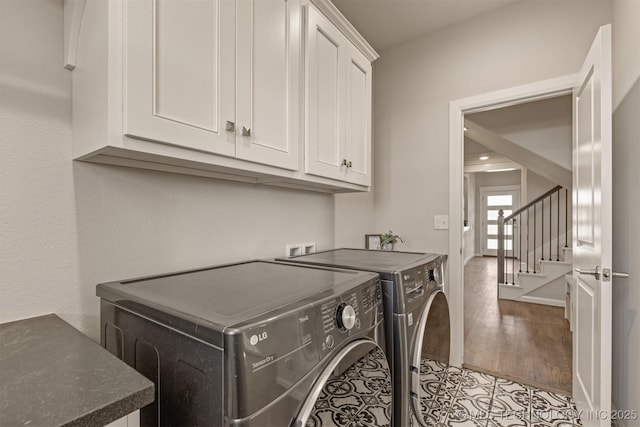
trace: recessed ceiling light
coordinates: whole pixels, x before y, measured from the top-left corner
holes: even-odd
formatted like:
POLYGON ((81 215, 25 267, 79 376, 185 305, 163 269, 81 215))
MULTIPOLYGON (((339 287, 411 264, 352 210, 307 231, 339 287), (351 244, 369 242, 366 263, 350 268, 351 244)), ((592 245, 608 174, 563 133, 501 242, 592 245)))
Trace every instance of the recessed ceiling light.
POLYGON ((488 160, 489 158, 489 156, 481 156, 480 155, 479 160, 488 160))
POLYGON ((501 169, 496 169, 488 170, 485 172, 499 172, 512 171, 517 169, 515 168, 505 168, 501 169))

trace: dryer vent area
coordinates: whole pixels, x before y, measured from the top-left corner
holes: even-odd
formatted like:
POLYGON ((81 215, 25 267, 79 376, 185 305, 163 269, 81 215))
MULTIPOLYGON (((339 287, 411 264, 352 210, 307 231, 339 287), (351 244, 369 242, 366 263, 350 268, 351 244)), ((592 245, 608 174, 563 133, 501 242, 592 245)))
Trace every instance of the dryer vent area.
MULTIPOLYGON (((434 360, 423 359, 421 366, 421 388, 420 405, 426 426, 450 426, 465 425, 483 427, 492 427, 517 425, 528 427, 533 425, 542 427, 560 425, 567 427, 582 425, 573 399, 569 396, 541 389, 502 378, 464 368, 456 368, 434 360)), ((422 425, 412 416, 411 423, 413 427, 422 425)))

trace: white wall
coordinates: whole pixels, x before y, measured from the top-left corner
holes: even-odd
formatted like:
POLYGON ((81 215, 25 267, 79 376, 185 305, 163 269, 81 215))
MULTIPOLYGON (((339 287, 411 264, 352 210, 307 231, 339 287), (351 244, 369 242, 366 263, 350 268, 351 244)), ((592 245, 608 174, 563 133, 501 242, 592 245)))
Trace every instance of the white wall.
MULTIPOLYGON (((335 214, 335 232, 334 239, 336 248, 346 247, 351 248, 365 248, 365 234, 381 234, 389 230, 384 228, 379 229, 374 226, 373 197, 372 191, 367 193, 349 194, 335 194, 335 201, 336 207, 335 214)), ((399 242, 396 245, 396 250, 402 250, 403 243, 399 242)), ((405 236, 393 229, 396 234, 400 234, 403 240, 405 236)), ((375 180, 375 170, 374 172, 374 182, 375 180)))
POLYGON ((94 338, 98 339, 99 309, 94 287, 99 282, 255 258, 282 256, 285 243, 317 242, 319 250, 333 247, 334 203, 331 195, 255 186, 203 178, 75 162, 71 161, 71 134, 70 73, 62 68, 63 48, 63 0, 2 0, 0 4, 0 93, 0 322, 54 312, 94 338))
POLYGON ((540 196, 557 185, 557 183, 554 183, 530 170, 527 170, 527 199, 526 204, 540 196))
MULTIPOLYGON (((448 231, 433 230, 433 215, 448 213, 448 127, 449 101, 577 72, 600 25, 610 22, 610 4, 605 0, 576 2, 552 2, 522 1, 382 52, 381 57, 374 64, 374 193, 362 203, 374 213, 374 225, 377 230, 392 229, 406 238, 402 249, 448 253, 448 231)), ((337 200, 336 227, 357 229, 357 234, 365 234, 365 229, 355 218, 348 216, 352 207, 345 208, 346 195, 337 200)))
MULTIPOLYGON (((613 379, 612 392, 614 405, 619 409, 640 410, 640 314, 640 223, 637 216, 640 211, 640 169, 637 164, 640 157, 640 57, 640 2, 633 0, 614 0, 613 5, 612 38, 613 44, 613 164, 613 270, 630 273, 630 279, 613 279, 613 379)), ((626 426, 640 426, 640 419, 624 421, 626 426)))

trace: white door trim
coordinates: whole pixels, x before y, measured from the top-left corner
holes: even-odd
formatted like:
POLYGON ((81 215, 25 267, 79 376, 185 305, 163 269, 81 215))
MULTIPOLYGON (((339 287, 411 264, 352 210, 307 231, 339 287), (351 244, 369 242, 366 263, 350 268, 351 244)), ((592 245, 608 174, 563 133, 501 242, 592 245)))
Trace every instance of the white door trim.
POLYGON ((549 98, 572 93, 573 86, 577 80, 577 73, 560 77, 452 101, 449 106, 449 195, 449 214, 451 227, 449 231, 448 278, 446 292, 450 302, 451 318, 451 364, 458 367, 462 366, 464 355, 464 323, 463 240, 463 184, 464 162, 464 140, 463 131, 464 115, 474 112, 486 111, 507 106, 549 98))

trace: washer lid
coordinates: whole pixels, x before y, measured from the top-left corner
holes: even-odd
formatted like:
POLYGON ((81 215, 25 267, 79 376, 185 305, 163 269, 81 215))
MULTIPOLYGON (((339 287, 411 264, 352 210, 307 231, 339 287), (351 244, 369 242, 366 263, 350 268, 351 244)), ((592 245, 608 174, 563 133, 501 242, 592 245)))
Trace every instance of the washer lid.
POLYGON ((441 256, 437 254, 404 252, 352 249, 344 248, 321 252, 289 258, 278 259, 282 261, 306 263, 321 265, 325 265, 369 271, 390 273, 399 272, 416 263, 425 263, 433 260, 441 256))
POLYGON ((342 293, 358 285, 377 278, 374 274, 298 265, 289 265, 265 261, 248 262, 137 279, 97 285, 97 295, 105 300, 122 303, 126 301, 128 307, 141 305, 157 311, 196 323, 201 323, 218 330, 267 315, 281 309, 291 310, 333 295, 342 293))

